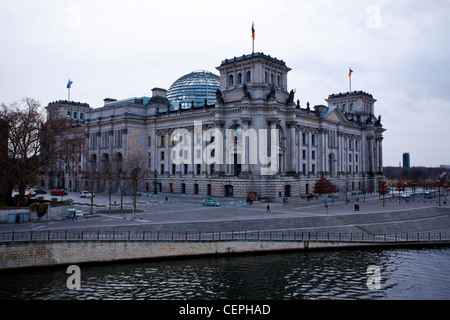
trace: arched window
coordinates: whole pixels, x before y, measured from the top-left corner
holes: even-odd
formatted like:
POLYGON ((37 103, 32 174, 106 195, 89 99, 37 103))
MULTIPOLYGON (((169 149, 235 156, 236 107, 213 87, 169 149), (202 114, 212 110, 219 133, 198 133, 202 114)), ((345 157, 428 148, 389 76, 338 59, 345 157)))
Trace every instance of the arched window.
POLYGON ((229 85, 232 86, 234 82, 233 75, 229 75, 229 85))
POLYGON ((354 105, 352 102, 350 105, 350 111, 354 111, 354 105))
POLYGON ((272 72, 271 77, 271 84, 275 84, 274 79, 274 75, 272 72))
POLYGON ((281 78, 278 74, 277 79, 277 85, 280 86, 281 86, 281 78))
POLYGON ((251 73, 252 72, 248 71, 247 72, 246 82, 251 82, 251 73))
POLYGON ((347 108, 346 104, 343 104, 342 108, 343 112, 347 112, 347 108))
POLYGON ((269 82, 268 81, 268 74, 266 70, 265 75, 265 83, 269 82))
POLYGON ((242 73, 238 73, 238 84, 242 84, 242 73))
POLYGON ((242 137, 242 126, 240 125, 236 125, 234 129, 235 130, 234 141, 236 142, 241 141, 242 137))

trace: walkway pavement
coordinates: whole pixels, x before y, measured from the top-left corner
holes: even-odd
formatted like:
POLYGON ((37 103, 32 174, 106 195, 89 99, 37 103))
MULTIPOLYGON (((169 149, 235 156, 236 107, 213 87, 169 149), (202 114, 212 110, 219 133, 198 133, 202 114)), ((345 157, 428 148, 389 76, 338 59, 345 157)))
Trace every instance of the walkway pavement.
MULTIPOLYGON (((157 197, 143 195, 138 198, 138 209, 143 211, 134 214, 104 213, 76 220, 66 219, 58 221, 48 221, 19 224, 0 225, 0 232, 16 230, 39 230, 76 228, 81 229, 96 228, 136 230, 189 231, 228 231, 251 230, 292 230, 298 232, 384 233, 405 232, 450 232, 450 209, 448 205, 438 206, 438 198, 398 203, 398 199, 385 200, 385 207, 377 195, 350 197, 350 203, 346 203, 345 199, 336 199, 326 207, 321 199, 308 201, 297 199, 290 199, 288 204, 278 203, 255 203, 251 205, 228 199, 218 199, 223 205, 219 207, 203 207, 200 198, 169 196, 167 203, 164 194, 157 197), (360 211, 355 211, 354 204, 359 199, 360 211), (267 205, 271 207, 267 213, 267 205)), ((78 199, 74 193, 72 196, 78 209, 88 212, 90 199, 78 199)), ((96 202, 104 205, 103 210, 108 208, 109 200, 104 196, 96 196, 96 202)), ((124 200, 130 208, 132 198, 128 197, 124 200)), ((121 202, 116 196, 113 201, 121 202)))

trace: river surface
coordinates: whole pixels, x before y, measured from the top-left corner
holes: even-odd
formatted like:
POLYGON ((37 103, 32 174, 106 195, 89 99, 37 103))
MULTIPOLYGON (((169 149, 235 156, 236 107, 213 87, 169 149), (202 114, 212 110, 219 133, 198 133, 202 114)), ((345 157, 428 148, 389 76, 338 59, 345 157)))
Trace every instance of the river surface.
POLYGON ((408 300, 421 299, 445 300, 450 299, 450 247, 406 248, 294 252, 168 260, 140 261, 91 265, 80 265, 80 290, 68 290, 67 279, 72 275, 67 273, 67 266, 47 268, 8 271, 0 272, 0 299, 55 299, 59 300, 90 299, 133 300, 137 299, 176 300, 184 299, 195 300, 241 299, 250 300, 344 299, 387 299, 391 300, 404 299, 408 300), (368 273, 369 266, 376 266, 377 273, 368 273))

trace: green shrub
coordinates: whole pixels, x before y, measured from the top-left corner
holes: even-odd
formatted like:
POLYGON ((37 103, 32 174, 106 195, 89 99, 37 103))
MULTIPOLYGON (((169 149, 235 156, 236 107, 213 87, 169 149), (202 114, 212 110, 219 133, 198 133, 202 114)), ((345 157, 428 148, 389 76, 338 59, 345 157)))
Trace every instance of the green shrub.
POLYGON ((44 217, 46 213, 47 215, 48 208, 46 204, 42 203, 35 202, 30 205, 30 209, 37 214, 38 218, 44 217))

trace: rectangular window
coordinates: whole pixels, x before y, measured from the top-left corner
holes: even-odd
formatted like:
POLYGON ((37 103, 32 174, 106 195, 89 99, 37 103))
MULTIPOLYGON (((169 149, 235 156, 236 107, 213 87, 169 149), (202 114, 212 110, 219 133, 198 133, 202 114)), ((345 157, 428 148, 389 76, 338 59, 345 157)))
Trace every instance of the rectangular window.
POLYGON ((307 175, 306 168, 306 164, 303 164, 302 167, 302 171, 303 175, 307 175))
POLYGON ((122 137, 121 130, 114 130, 114 147, 119 148, 123 147, 122 146, 122 137))
POLYGON ((184 174, 187 175, 188 173, 188 164, 184 164, 184 174))
POLYGON ((90 144, 89 144, 91 149, 96 149, 97 147, 97 134, 95 133, 90 133, 90 144))
POLYGON ((196 164, 196 174, 199 175, 201 174, 201 164, 196 164))
POLYGON ((172 164, 172 173, 173 175, 176 174, 176 165, 174 164, 172 164))
POLYGON ((313 163, 312 168, 312 174, 315 175, 316 174, 315 171, 315 166, 313 163))
POLYGON ((164 152, 163 150, 160 155, 160 160, 164 161, 164 156, 165 158, 164 152))
POLYGON ((148 168, 151 168, 151 154, 149 151, 148 156, 148 168))
POLYGON ((164 173, 164 164, 161 164, 161 168, 160 166, 161 169, 160 174, 163 175, 164 173))
POLYGON ((302 144, 305 145, 307 144, 307 140, 306 133, 302 133, 302 144))
POLYGON ((315 145, 316 140, 315 142, 316 139, 316 136, 314 135, 312 135, 311 143, 314 147, 315 145))
POLYGON ((306 150, 302 150, 302 159, 305 160, 306 160, 306 150))
POLYGON ((164 147, 165 145, 165 136, 161 136, 160 139, 160 147, 164 147))
POLYGON ((109 148, 109 133, 107 132, 102 132, 101 135, 101 143, 102 141, 101 147, 104 149, 109 148))
POLYGON ((147 139, 147 147, 151 147, 151 138, 150 135, 147 139))
POLYGON ((312 154, 312 160, 315 160, 315 152, 313 149, 312 154))

